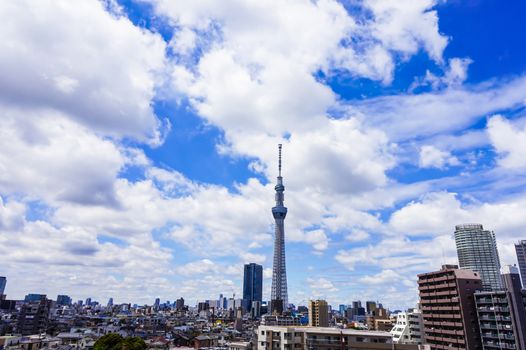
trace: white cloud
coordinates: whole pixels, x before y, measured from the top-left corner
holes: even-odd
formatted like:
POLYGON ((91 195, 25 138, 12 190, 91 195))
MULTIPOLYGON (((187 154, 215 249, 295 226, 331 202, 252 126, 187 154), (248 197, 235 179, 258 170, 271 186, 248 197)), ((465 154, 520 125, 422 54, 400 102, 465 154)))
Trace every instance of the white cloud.
POLYGON ((526 167, 526 125, 521 128, 516 126, 512 122, 499 115, 491 117, 488 121, 487 130, 492 144, 499 156, 499 163, 503 168, 510 169, 521 169, 526 167))
POLYGON ((33 114, 31 110, 59 110, 84 125, 111 136, 122 137, 128 136, 155 143, 160 141, 159 123, 150 105, 155 93, 157 75, 164 67, 164 57, 165 44, 160 36, 134 26, 127 18, 106 11, 102 2, 90 0, 69 1, 65 0, 54 1, 48 0, 36 2, 22 0, 14 2, 3 2, 0 6, 0 19, 4 24, 0 36, 0 71, 3 78, 0 84, 0 97, 3 102, 21 107, 24 114, 33 114))
POLYGON ((423 168, 434 168, 443 169, 449 166, 455 166, 460 165, 459 160, 449 152, 440 150, 434 146, 430 145, 425 145, 420 148, 419 162, 419 166, 423 168))
POLYGON ((65 201, 89 204, 102 203, 109 205, 116 205, 114 198, 114 182, 120 169, 126 164, 127 160, 114 143, 97 136, 87 129, 71 121, 65 116, 59 113, 26 113, 26 117, 33 117, 33 121, 19 120, 19 110, 0 105, 0 148, 4 151, 0 152, 0 191, 4 194, 20 193, 38 199, 43 199, 51 203, 58 201, 65 201))
POLYGON ((345 237, 346 240, 352 242, 358 242, 367 240, 370 238, 370 234, 367 232, 363 230, 357 229, 353 230, 352 231, 352 232, 345 237))
POLYGON ((379 274, 369 276, 365 276, 359 279, 359 282, 369 285, 391 285, 396 282, 400 282, 402 280, 402 276, 394 270, 389 269, 385 269, 378 273, 379 274))
POLYGON ((418 94, 406 94, 385 96, 359 101, 354 101, 348 108, 350 114, 364 116, 363 120, 367 125, 383 130, 391 141, 399 142, 413 139, 417 136, 421 139, 429 137, 461 131, 475 123, 479 119, 495 112, 523 105, 524 95, 526 88, 526 76, 522 76, 509 80, 486 82, 470 87, 454 87, 444 90, 418 94))
POLYGON ((412 91, 418 87, 430 85, 432 89, 436 90, 451 87, 460 87, 468 77, 468 70, 469 66, 473 61, 469 58, 453 58, 448 61, 448 66, 443 67, 444 71, 442 76, 438 76, 427 70, 425 76, 416 78, 414 82, 410 86, 409 90, 412 91))

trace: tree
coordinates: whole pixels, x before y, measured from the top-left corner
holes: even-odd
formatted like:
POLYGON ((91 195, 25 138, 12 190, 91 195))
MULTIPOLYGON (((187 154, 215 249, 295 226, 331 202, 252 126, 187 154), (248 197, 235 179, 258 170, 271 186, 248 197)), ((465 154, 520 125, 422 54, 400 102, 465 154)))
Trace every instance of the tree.
POLYGON ((128 337, 124 338, 120 335, 116 333, 110 333, 98 339, 94 346, 93 350, 146 350, 147 346, 145 342, 141 338, 137 337, 128 337))
POLYGON ((94 345, 94 349, 92 350, 120 350, 119 343, 123 342, 123 338, 120 334, 114 333, 110 333, 103 336, 96 341, 94 345))

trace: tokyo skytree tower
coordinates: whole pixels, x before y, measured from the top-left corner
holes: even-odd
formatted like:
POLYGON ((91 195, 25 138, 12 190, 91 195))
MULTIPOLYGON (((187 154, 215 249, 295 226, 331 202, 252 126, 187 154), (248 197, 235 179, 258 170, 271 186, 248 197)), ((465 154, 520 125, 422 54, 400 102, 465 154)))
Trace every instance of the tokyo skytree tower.
POLYGON ((276 204, 272 209, 272 213, 275 220, 275 238, 274 247, 273 270, 272 280, 271 299, 273 303, 281 301, 283 306, 282 305, 281 311, 286 310, 288 303, 287 281, 286 268, 285 248, 284 225, 284 220, 287 213, 287 209, 284 205, 284 192, 285 188, 283 184, 283 179, 281 175, 281 155, 282 145, 278 144, 279 154, 277 185, 275 187, 276 194, 275 195, 276 204))

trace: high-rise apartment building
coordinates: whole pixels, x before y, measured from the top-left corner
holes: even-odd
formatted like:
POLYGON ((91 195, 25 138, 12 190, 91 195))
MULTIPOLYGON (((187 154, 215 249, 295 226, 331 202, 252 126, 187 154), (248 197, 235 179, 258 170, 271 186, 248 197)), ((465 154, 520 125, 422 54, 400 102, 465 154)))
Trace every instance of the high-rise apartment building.
POLYGON ((526 298, 526 291, 522 291, 520 281, 518 268, 506 265, 502 270, 502 275, 505 286, 505 290, 476 292, 475 296, 481 337, 484 350, 499 349, 526 349, 526 312, 525 308, 526 298))
POLYGON ((522 240, 515 244, 515 247, 520 274, 522 280, 522 284, 526 289, 526 240, 522 240))
POLYGON ((464 224, 455 226, 455 239, 460 269, 469 269, 478 273, 482 281, 482 289, 488 291, 502 289, 502 283, 500 275, 500 261, 497 248, 495 236, 493 231, 484 230, 482 225, 478 224, 464 224))
POLYGON ((250 311, 252 306, 252 302, 257 301, 261 303, 262 301, 263 274, 263 266, 253 263, 244 265, 243 293, 243 300, 245 300, 246 307, 244 308, 248 311, 250 311))
POLYGON ((325 300, 310 300, 308 305, 309 313, 309 326, 314 327, 329 327, 329 314, 328 305, 325 300))
POLYGON ((276 205, 272 208, 272 212, 275 222, 275 238, 274 245, 273 270, 271 292, 271 313, 280 313, 287 309, 288 305, 287 279, 286 270, 285 246, 284 225, 284 221, 287 213, 287 209, 284 205, 284 192, 285 188, 283 184, 283 179, 281 175, 281 152, 282 146, 280 143, 279 148, 279 153, 278 172, 277 183, 275 187, 275 197, 276 205))
POLYGON ((425 342, 430 345, 431 350, 447 349, 464 350, 475 350, 482 349, 480 339, 474 297, 474 293, 483 289, 479 273, 465 269, 460 269, 455 265, 443 265, 441 270, 418 275, 419 293, 424 326, 425 342))

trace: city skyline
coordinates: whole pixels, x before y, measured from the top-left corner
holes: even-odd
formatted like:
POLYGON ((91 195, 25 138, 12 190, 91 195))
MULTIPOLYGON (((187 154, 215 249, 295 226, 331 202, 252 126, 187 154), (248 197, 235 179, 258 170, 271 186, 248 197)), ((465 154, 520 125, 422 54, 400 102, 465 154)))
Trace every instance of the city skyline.
POLYGON ((285 233, 288 300, 296 305, 323 298, 331 305, 378 299, 391 310, 414 307, 418 299, 416 276, 457 262, 454 236, 455 224, 478 223, 495 233, 501 265, 517 264, 514 244, 525 239, 526 225, 526 153, 526 24, 516 14, 525 12, 526 5, 488 1, 309 1, 225 1, 221 5, 205 0, 175 2, 167 0, 22 0, 0 3, 0 17, 5 28, 0 33, 0 252, 0 276, 7 276, 7 297, 19 300, 29 293, 70 296, 76 299, 128 301, 142 304, 184 297, 189 303, 223 294, 242 296, 243 264, 254 263, 263 266, 263 301, 271 298, 274 232, 273 199, 278 171, 275 145, 282 144, 286 156, 287 216, 285 233))

